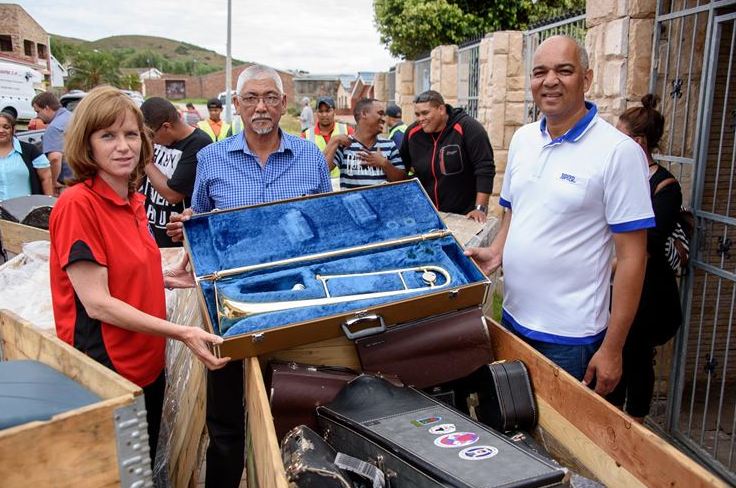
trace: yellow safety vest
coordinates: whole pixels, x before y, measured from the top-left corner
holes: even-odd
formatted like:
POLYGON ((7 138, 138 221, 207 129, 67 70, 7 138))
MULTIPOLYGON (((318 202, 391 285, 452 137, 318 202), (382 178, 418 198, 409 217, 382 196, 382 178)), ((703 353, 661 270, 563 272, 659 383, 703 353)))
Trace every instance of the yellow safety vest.
MULTIPOLYGON (((316 144, 320 150, 324 152, 327 144, 322 134, 315 134, 314 127, 311 127, 305 131, 305 138, 310 141, 316 144)), ((348 134, 348 129, 346 124, 336 122, 330 137, 335 135, 348 134)), ((330 178, 337 178, 340 174, 339 168, 335 167, 330 174, 330 178)))
POLYGON ((231 128, 230 125, 223 121, 220 132, 216 137, 207 119, 197 123, 197 127, 198 127, 210 136, 214 143, 215 142, 220 141, 232 135, 230 131, 231 128))

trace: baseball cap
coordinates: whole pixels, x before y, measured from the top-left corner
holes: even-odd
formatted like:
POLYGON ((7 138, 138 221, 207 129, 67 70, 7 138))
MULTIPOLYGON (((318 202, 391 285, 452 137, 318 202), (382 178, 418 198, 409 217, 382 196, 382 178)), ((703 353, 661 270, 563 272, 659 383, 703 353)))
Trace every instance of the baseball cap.
POLYGON ((400 118, 402 116, 402 112, 400 107, 393 103, 388 105, 386 111, 386 115, 392 117, 396 118, 400 118))
POLYGON ((335 102, 333 97, 329 96, 323 96, 318 98, 317 103, 317 107, 319 107, 319 105, 323 103, 334 109, 335 107, 335 102))
POLYGON ((208 109, 213 108, 222 108, 223 106, 221 102, 218 98, 212 98, 207 101, 207 107, 208 109))

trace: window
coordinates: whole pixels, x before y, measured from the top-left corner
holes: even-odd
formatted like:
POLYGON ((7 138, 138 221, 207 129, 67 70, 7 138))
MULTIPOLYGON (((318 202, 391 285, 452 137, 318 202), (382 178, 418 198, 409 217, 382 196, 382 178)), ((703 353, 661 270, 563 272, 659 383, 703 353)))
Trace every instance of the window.
POLYGON ((25 55, 30 57, 34 56, 34 52, 33 46, 34 48, 34 44, 33 42, 28 40, 24 40, 23 42, 24 46, 24 51, 25 55))
POLYGON ((38 53, 38 57, 41 59, 48 59, 47 47, 43 44, 37 44, 38 53))
POLYGON ((11 37, 8 35, 0 35, 0 51, 11 51, 13 50, 11 37))

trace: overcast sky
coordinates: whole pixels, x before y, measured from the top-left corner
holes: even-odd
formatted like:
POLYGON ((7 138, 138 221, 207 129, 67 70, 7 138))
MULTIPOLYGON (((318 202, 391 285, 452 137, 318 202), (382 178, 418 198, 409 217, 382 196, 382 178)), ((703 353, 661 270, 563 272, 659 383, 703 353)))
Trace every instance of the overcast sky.
MULTIPOLYGON (((267 1, 233 0, 232 56, 238 59, 259 62, 281 69, 301 69, 316 73, 354 73, 358 71, 385 71, 397 62, 379 42, 379 36, 373 24, 372 0, 273 0, 267 1)), ((79 0, 9 0, 19 4, 49 33, 90 40, 116 35, 150 35, 184 41, 213 50, 224 55, 226 51, 227 0, 125 0, 121 1, 79 0)))

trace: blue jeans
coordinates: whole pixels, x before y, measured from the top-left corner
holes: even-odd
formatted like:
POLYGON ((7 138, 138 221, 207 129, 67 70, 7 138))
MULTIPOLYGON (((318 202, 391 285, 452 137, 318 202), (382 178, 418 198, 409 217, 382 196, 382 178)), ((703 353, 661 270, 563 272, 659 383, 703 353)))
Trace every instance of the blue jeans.
POLYGON ((543 355, 555 363, 577 379, 582 381, 589 362, 592 357, 601 345, 602 340, 596 342, 591 344, 569 345, 544 342, 527 338, 519 334, 512 325, 504 320, 502 323, 505 327, 543 355))

